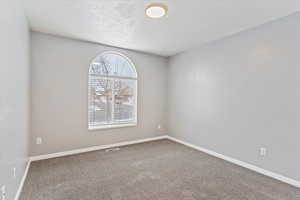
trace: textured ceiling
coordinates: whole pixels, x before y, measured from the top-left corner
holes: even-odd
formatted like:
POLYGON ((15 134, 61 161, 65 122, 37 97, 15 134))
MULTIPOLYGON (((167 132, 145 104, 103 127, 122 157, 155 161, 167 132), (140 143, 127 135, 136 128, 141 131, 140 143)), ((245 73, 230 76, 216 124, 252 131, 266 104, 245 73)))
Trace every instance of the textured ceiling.
POLYGON ((154 1, 144 0, 25 0, 28 17, 32 30, 78 39, 135 50, 151 53, 164 56, 170 56, 201 44, 218 39, 290 14, 300 9, 300 0, 253 0, 249 1, 237 0, 158 0, 158 2, 163 2, 169 6, 169 12, 167 17, 160 19, 151 19, 146 17, 144 10, 147 5, 154 1))

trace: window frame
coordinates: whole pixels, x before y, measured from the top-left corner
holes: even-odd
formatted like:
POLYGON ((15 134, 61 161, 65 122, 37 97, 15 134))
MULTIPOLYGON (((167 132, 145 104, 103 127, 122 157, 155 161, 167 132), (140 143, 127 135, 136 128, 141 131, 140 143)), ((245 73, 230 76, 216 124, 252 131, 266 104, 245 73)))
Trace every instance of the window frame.
MULTIPOLYGON (((89 131, 93 131, 107 129, 123 128, 128 127, 136 127, 138 124, 138 77, 139 77, 134 63, 127 56, 122 53, 115 51, 103 51, 103 52, 96 55, 92 60, 89 65, 88 69, 87 92, 87 128, 89 131), (89 84, 90 78, 90 69, 95 60, 100 56, 104 55, 105 54, 115 54, 122 57, 131 65, 134 70, 136 76, 135 78, 131 77, 120 76, 106 75, 93 75, 95 76, 112 79, 113 80, 119 79, 120 80, 135 80, 135 88, 134 92, 135 96, 134 115, 134 120, 126 123, 115 123, 98 125, 94 126, 90 126, 89 114, 90 100, 90 88, 89 84)), ((111 104, 114 105, 114 103, 111 104)))

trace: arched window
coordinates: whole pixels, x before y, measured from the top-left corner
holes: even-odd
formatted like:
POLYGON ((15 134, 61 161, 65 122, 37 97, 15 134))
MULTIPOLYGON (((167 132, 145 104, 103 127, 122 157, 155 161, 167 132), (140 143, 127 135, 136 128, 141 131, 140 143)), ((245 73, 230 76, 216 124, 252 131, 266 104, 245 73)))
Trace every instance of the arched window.
POLYGON ((95 58, 90 65, 89 71, 88 90, 88 129, 108 128, 127 126, 134 126, 137 122, 137 74, 134 64, 125 56, 116 52, 104 52, 95 58))

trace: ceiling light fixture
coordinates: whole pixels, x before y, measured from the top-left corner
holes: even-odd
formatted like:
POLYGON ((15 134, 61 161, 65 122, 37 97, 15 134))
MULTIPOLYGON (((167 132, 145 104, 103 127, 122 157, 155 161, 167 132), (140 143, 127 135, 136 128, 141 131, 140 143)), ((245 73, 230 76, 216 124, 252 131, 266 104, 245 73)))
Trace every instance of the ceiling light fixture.
POLYGON ((145 11, 147 16, 151 18, 159 18, 163 17, 167 14, 168 8, 167 6, 161 3, 152 3, 146 7, 145 11))

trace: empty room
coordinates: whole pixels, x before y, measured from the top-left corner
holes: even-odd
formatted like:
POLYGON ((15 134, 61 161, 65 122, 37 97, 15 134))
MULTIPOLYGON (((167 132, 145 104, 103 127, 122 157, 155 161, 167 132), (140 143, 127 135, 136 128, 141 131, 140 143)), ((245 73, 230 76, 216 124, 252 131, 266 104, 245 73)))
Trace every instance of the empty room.
POLYGON ((275 1, 267 0, 238 1, 207 0, 2 0, 0 10, 0 188, 0 200, 300 200, 300 0, 275 1))

